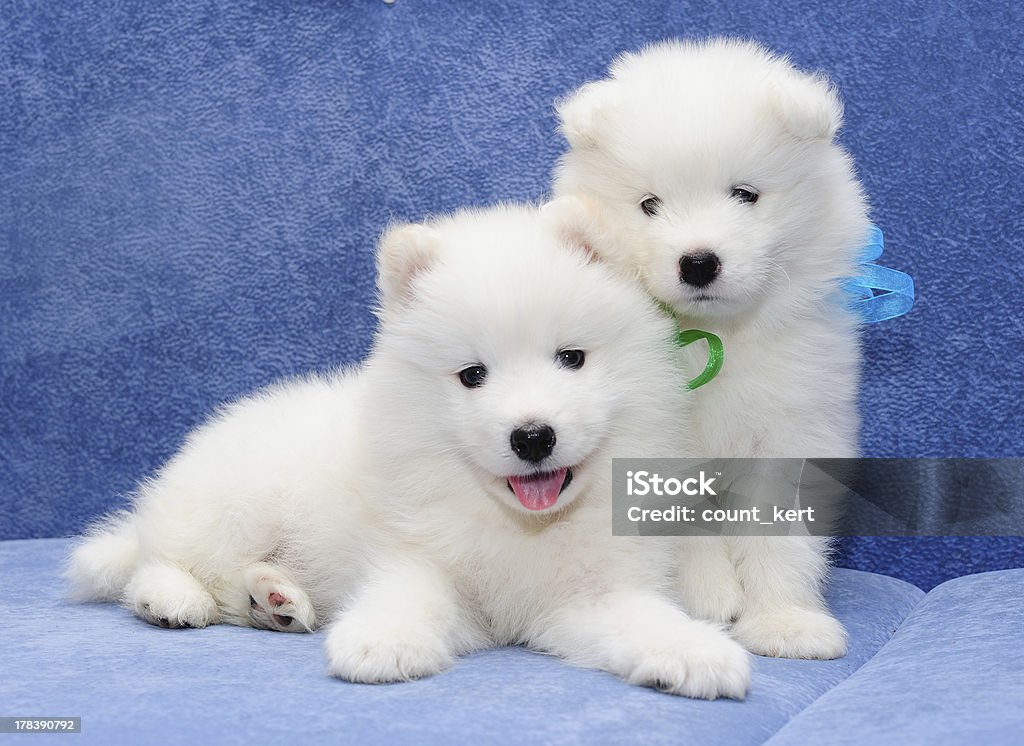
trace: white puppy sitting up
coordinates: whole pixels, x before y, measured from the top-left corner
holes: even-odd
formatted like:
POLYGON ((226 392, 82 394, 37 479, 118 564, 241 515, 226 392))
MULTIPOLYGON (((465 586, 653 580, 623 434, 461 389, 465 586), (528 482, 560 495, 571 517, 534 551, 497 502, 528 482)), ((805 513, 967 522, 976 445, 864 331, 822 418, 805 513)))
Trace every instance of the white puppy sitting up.
MULTIPOLYGON (((853 275, 858 251, 869 231, 866 203, 847 153, 834 141, 843 113, 834 88, 821 77, 803 73, 755 43, 713 39, 702 43, 670 41, 616 59, 608 78, 585 85, 558 104, 561 128, 571 147, 557 166, 554 193, 581 195, 605 214, 609 235, 594 249, 642 281, 650 293, 674 310, 682 326, 703 328, 723 338, 726 354, 724 369, 714 381, 696 391, 696 424, 704 455, 715 457, 854 457, 858 448, 857 392, 860 361, 857 320, 840 298, 843 279, 853 275)), ((730 540, 728 554, 713 542, 684 557, 682 591, 690 611, 720 621, 735 620, 733 634, 753 652, 782 657, 833 658, 846 653, 846 631, 828 612, 820 589, 827 570, 827 541, 820 539, 743 537, 730 540)), ((687 349, 685 354, 697 368, 704 363, 701 351, 687 349)))

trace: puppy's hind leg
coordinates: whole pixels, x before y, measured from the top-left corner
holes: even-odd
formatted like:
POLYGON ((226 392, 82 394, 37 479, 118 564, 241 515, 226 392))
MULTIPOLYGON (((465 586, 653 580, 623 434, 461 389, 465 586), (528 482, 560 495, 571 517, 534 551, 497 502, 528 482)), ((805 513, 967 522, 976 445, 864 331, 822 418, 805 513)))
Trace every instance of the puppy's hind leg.
POLYGON ((203 627, 220 621, 220 615, 214 598, 195 577, 180 567, 160 561, 150 561, 141 565, 134 573, 125 590, 124 602, 137 616, 154 625, 171 628, 190 627, 203 627))

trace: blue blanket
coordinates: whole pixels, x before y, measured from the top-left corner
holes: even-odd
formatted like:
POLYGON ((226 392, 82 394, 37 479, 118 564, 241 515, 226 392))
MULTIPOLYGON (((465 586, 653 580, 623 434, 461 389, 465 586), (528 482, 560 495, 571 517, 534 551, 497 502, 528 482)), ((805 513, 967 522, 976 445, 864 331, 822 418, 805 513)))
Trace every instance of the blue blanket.
MULTIPOLYGON (((900 456, 1022 456, 1022 321, 1024 70, 1024 5, 1008 0, 940 5, 908 1, 689 3, 675 0, 467 3, 382 2, 217 4, 188 0, 175 3, 2 3, 0 15, 0 539, 67 535, 110 507, 174 451, 184 434, 217 404, 285 375, 358 361, 372 338, 373 241, 389 220, 499 200, 542 198, 562 143, 555 130, 552 100, 602 72, 615 52, 668 36, 734 35, 759 38, 805 67, 829 71, 846 100, 847 123, 841 137, 853 154, 887 241, 885 263, 914 275, 919 299, 911 314, 865 330, 864 444, 866 454, 900 456)), ((1024 564, 1021 539, 855 540, 841 545, 842 563, 902 576, 924 587, 968 571, 1024 564)))

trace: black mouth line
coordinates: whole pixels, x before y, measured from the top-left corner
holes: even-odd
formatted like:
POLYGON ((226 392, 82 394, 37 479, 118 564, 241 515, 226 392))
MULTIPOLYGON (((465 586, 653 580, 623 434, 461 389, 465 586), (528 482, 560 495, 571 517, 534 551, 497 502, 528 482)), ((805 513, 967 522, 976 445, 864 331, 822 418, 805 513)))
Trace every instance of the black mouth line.
MULTIPOLYGON (((566 468, 566 475, 560 488, 559 493, 561 495, 573 480, 573 467, 566 468)), ((524 477, 522 477, 528 481, 533 481, 545 478, 554 472, 548 471, 550 472, 539 472, 524 477)), ((515 493, 509 480, 506 479, 506 485, 509 491, 515 493)))

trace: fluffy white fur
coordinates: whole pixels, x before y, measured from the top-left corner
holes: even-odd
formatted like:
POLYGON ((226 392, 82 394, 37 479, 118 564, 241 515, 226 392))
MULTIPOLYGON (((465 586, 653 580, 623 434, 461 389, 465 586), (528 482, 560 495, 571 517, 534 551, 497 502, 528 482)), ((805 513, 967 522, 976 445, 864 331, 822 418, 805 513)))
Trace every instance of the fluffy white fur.
MULTIPOLYGON (((832 86, 822 77, 801 72, 755 43, 713 39, 706 42, 664 42, 616 59, 607 78, 584 86, 558 104, 562 130, 571 147, 556 169, 555 194, 581 194, 607 217, 606 235, 594 250, 638 277, 651 293, 677 311, 681 326, 710 330, 723 338, 727 359, 719 377, 695 393, 698 436, 705 455, 728 457, 851 457, 857 454, 859 349, 856 321, 837 298, 842 278, 853 275, 856 253, 868 233, 867 208, 848 156, 833 138, 841 125, 842 107, 832 86), (682 257, 712 251, 721 263, 716 277, 701 288, 683 282, 682 257), (744 201, 736 186, 758 194, 756 202, 744 201), (654 215, 646 214, 640 203, 654 196, 654 215)), ((687 606, 696 614, 721 621, 736 619, 733 634, 755 653, 786 657, 833 658, 846 652, 845 632, 825 607, 820 590, 827 567, 825 541, 786 538, 735 538, 725 552, 721 543, 687 543, 681 585, 687 606)), ((703 366, 703 351, 686 350, 691 366, 703 366)))
POLYGON ((329 621, 326 648, 331 674, 356 682, 388 682, 430 675, 445 669, 460 654, 498 644, 519 643, 640 683, 691 697, 743 697, 749 682, 748 654, 716 624, 690 619, 667 595, 676 543, 665 539, 613 537, 610 530, 611 457, 676 455, 692 452, 687 397, 679 384, 682 372, 669 343, 671 325, 639 287, 581 249, 579 203, 569 199, 540 210, 513 206, 457 214, 423 225, 393 227, 379 246, 380 325, 372 353, 359 371, 286 383, 232 405, 189 437, 179 454, 141 488, 131 513, 117 514, 87 539, 72 557, 69 574, 81 598, 121 600, 143 619, 169 626, 199 626, 222 621, 281 629, 314 628, 329 621), (530 511, 509 489, 508 477, 571 467, 573 479, 550 507, 530 511), (530 422, 549 424, 558 435, 552 452, 537 464, 518 458, 509 441, 512 429, 530 422), (463 386, 458 373, 473 364, 487 366, 486 379, 476 389, 463 386), (567 368, 558 357, 566 348, 585 351, 583 367, 567 368))

